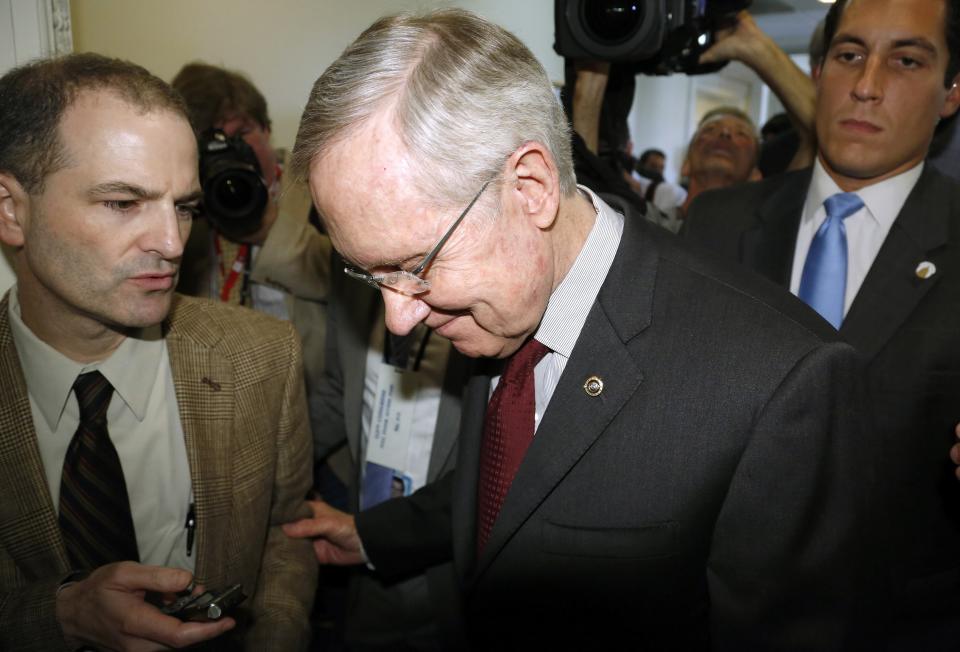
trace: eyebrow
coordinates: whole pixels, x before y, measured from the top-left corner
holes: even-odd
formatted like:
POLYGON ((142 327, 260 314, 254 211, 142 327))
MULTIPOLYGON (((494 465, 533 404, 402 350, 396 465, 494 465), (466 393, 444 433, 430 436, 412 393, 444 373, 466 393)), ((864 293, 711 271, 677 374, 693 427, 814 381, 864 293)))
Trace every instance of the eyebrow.
POLYGON ((199 202, 202 198, 203 194, 201 189, 198 188, 187 194, 180 197, 174 199, 175 203, 184 203, 199 202))
MULTIPOLYGON (((916 47, 927 51, 937 57, 938 51, 934 44, 927 39, 922 37, 912 37, 910 38, 897 39, 892 42, 892 49, 907 47, 916 47)), ((831 45, 831 49, 837 45, 848 44, 858 45, 866 48, 867 44, 862 38, 846 34, 840 34, 835 37, 831 45)))
POLYGON ((150 200, 157 199, 162 196, 161 192, 149 190, 143 187, 120 181, 110 181, 95 185, 89 189, 88 195, 95 196, 114 194, 118 194, 131 195, 139 199, 150 200))
MULTIPOLYGON (((98 184, 89 189, 88 195, 92 197, 97 197, 105 195, 116 194, 128 195, 143 200, 156 200, 163 196, 162 192, 154 190, 149 190, 140 186, 120 181, 111 181, 98 184)), ((198 201, 202 198, 202 191, 199 187, 180 197, 175 198, 175 203, 186 203, 198 201)))

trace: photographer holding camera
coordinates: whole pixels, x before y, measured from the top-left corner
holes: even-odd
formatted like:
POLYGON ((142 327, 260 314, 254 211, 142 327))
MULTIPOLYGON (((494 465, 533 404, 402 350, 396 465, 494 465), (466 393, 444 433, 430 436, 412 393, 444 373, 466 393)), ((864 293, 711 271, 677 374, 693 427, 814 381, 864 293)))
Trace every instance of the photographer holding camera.
MULTIPOLYGON (((200 178, 204 191, 202 220, 196 221, 184 255, 184 267, 178 290, 187 294, 217 298, 225 302, 246 305, 281 318, 294 319, 298 306, 291 307, 290 298, 281 285, 257 275, 257 260, 270 259, 273 251, 286 257, 289 250, 297 251, 297 261, 311 271, 311 278, 327 279, 330 252, 328 240, 317 233, 304 216, 288 215, 280 211, 278 203, 282 170, 270 142, 271 124, 265 98, 251 82, 239 73, 200 62, 191 62, 182 68, 170 83, 185 99, 198 140, 200 152, 200 178)), ((306 301, 323 302, 326 298, 326 283, 315 283, 309 293, 297 295, 306 301)), ((322 359, 322 337, 320 337, 315 358, 322 359)), ((305 324, 297 327, 306 342, 305 324)), ((322 324, 322 318, 309 321, 322 324)))
MULTIPOLYGON (((619 69, 630 67, 634 74, 702 73, 716 71, 731 60, 738 60, 753 70, 773 91, 785 107, 799 135, 801 144, 789 168, 794 169, 810 164, 815 148, 813 129, 814 83, 759 27, 744 8, 749 2, 712 2, 693 8, 682 2, 671 3, 672 9, 661 15, 653 5, 620 6, 615 2, 590 2, 586 0, 561 0, 556 4, 557 40, 555 48, 560 54, 577 60, 577 87, 583 79, 589 80, 582 90, 573 90, 573 127, 590 144, 590 134, 610 129, 599 117, 607 112, 608 92, 604 81, 610 62, 619 69)), ((740 184, 758 178, 756 129, 744 113, 727 107, 713 115, 705 116, 691 140, 683 171, 690 181, 688 192, 662 192, 673 188, 657 188, 666 200, 653 199, 659 211, 648 211, 645 217, 675 232, 680 229, 687 205, 702 191, 740 184), (711 156, 710 150, 721 150, 721 156, 711 156)), ((631 179, 635 193, 642 188, 631 179)), ((621 112, 624 122, 629 108, 621 112)), ((603 142, 602 134, 595 142, 603 142)))

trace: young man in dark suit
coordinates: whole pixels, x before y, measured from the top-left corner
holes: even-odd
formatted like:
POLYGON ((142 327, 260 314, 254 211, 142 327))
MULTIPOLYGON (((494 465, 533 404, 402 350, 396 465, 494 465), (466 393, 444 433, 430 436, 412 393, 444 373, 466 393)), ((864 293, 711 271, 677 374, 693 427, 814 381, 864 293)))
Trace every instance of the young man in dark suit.
POLYGON ((672 237, 640 220, 626 220, 573 177, 568 126, 545 72, 527 48, 509 33, 465 11, 383 18, 365 31, 317 81, 302 120, 294 153, 295 173, 308 177, 316 206, 351 275, 380 288, 389 330, 403 336, 422 322, 486 368, 467 382, 457 470, 407 498, 391 500, 352 517, 315 501, 314 518, 288 525, 288 535, 312 537, 322 563, 370 563, 383 577, 399 577, 452 558, 463 588, 471 643, 493 649, 600 649, 624 640, 644 649, 842 649, 850 643, 871 538, 872 450, 862 429, 856 355, 805 307, 746 274, 693 256, 672 237))
POLYGON ((960 409, 960 187, 924 162, 938 121, 955 113, 960 102, 960 7, 955 0, 851 0, 833 5, 826 22, 827 53, 815 72, 818 93, 816 120, 819 150, 814 168, 739 189, 708 194, 693 205, 686 227, 686 237, 744 264, 797 294, 820 312, 866 358, 876 431, 875 445, 884 452, 890 536, 874 544, 887 553, 893 597, 892 640, 905 649, 955 649, 960 636, 960 518, 960 493, 947 457, 960 409))

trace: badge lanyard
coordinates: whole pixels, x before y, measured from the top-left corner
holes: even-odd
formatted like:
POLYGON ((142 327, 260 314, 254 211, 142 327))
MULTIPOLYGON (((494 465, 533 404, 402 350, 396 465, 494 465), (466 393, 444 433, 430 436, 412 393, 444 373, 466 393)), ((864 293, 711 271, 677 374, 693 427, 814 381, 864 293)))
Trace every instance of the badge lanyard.
MULTIPOLYGON (((227 274, 224 268, 223 263, 222 248, 220 242, 220 235, 215 233, 214 238, 214 246, 217 257, 221 280, 220 299, 224 302, 229 302, 230 293, 239 278, 241 273, 245 273, 249 252, 250 244, 240 244, 233 262, 227 274)), ((240 304, 243 305, 245 296, 245 288, 241 288, 240 304)))

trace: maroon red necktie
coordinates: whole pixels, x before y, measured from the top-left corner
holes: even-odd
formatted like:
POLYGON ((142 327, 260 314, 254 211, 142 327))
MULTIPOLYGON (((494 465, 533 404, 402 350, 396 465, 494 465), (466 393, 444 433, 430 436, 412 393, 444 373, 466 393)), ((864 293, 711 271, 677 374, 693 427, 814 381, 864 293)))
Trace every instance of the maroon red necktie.
POLYGON ((533 438, 535 421, 535 391, 534 368, 550 350, 532 337, 509 359, 489 402, 486 413, 481 451, 478 490, 478 556, 486 544, 503 502, 524 456, 533 438))

